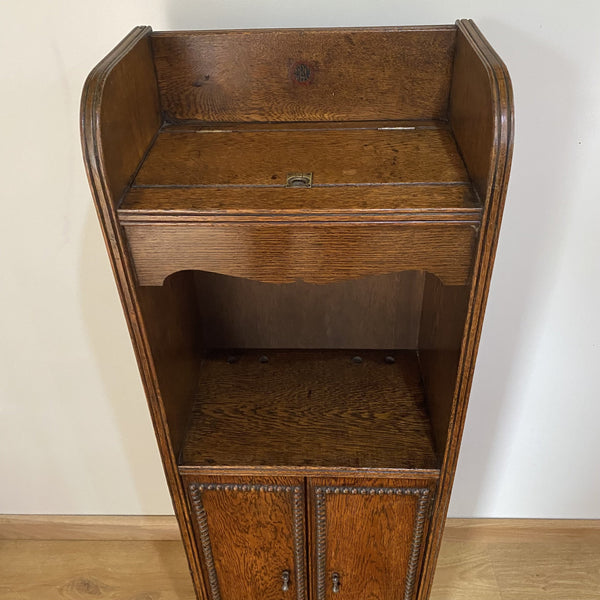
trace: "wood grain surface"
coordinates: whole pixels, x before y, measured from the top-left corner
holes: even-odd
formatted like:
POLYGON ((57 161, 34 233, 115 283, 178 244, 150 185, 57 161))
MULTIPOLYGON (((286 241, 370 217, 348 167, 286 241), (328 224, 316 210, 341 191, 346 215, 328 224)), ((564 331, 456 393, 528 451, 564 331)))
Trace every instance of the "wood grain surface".
MULTIPOLYGON (((136 27, 92 71, 85 82, 82 94, 80 116, 82 148, 87 175, 136 356, 161 457, 186 549, 192 576, 199 600, 205 600, 197 550, 192 540, 192 531, 187 506, 176 467, 175 453, 169 429, 168 412, 172 415, 171 425, 179 421, 180 414, 179 407, 164 407, 159 379, 146 326, 140 295, 126 242, 115 209, 131 181, 152 139, 154 126, 160 126, 161 118, 157 97, 149 38, 151 27, 136 27)), ((182 362, 189 362, 189 355, 182 362)))
POLYGON ((192 395, 195 388, 202 350, 202 339, 197 333, 200 327, 200 322, 195 295, 195 286, 192 273, 182 272, 168 279, 163 286, 145 287, 138 287, 138 301, 145 318, 146 334, 152 354, 160 391, 160 405, 163 410, 168 430, 168 438, 175 454, 180 451, 191 408, 192 395))
POLYGON ((0 542, 0 600, 105 600, 195 600, 188 567, 182 547, 181 541, 106 541, 6 540, 0 542))
POLYGON ((450 26, 412 28, 259 30, 227 32, 166 32, 153 34, 152 40, 163 109, 168 120, 195 119, 206 121, 298 121, 444 118, 446 114, 454 48, 455 28, 450 26))
MULTIPOLYGON (((416 600, 428 599, 454 475, 508 179, 512 147, 512 94, 507 69, 471 21, 459 21, 455 27, 352 30, 174 33, 152 35, 149 28, 136 28, 89 76, 82 98, 82 136, 86 166, 135 349, 160 450, 199 600, 207 600, 214 589, 209 572, 200 565, 206 541, 195 542, 191 516, 176 462, 190 400, 196 403, 183 449, 181 472, 186 478, 227 471, 228 477, 301 476, 367 481, 371 477, 403 476, 414 485, 422 476, 437 482, 432 516, 425 536, 421 563, 407 567, 407 580, 415 575, 416 600), (323 284, 413 270, 416 283, 428 271, 430 285, 407 292, 408 306, 424 305, 417 325, 418 308, 410 311, 411 327, 422 330, 424 390, 415 352, 398 352, 393 365, 364 351, 361 361, 339 360, 344 353, 263 351, 270 361, 209 359, 196 367, 207 340, 200 280, 190 269, 278 285, 297 282, 323 284), (281 184, 289 166, 314 173, 315 189, 287 191, 281 184), (223 123, 259 120, 305 122, 299 126, 242 125, 238 130, 223 123), (381 120, 423 120, 407 129, 381 128, 381 120), (346 126, 316 127, 308 121, 347 121, 346 126), (195 399, 190 392, 195 372, 201 377, 195 399), (210 130, 185 120, 215 122, 210 130), (161 128, 162 119, 186 121, 161 128), (430 394, 431 427, 424 395, 430 394), (253 193, 244 198, 238 186, 253 193)), ((117 594, 115 585, 84 575, 65 584, 62 596, 117 594)), ((350 571, 363 568, 353 547, 345 553, 350 571)), ((241 597, 243 585, 230 578, 231 595, 241 597)), ((378 578, 365 593, 384 589, 388 583, 378 578)), ((232 562, 235 566, 235 537, 229 536, 232 562)), ((265 569, 251 579, 267 582, 265 569)))
POLYGON ((161 127, 162 132, 218 132, 223 133, 237 131, 253 132, 272 131, 291 131, 296 132, 300 130, 320 131, 339 130, 366 130, 417 129, 423 130, 430 129, 450 128, 447 119, 431 119, 368 120, 364 121, 299 121, 277 122, 272 121, 234 122, 221 122, 215 123, 192 120, 183 120, 175 122, 164 121, 161 127))
POLYGON ((299 282, 279 285, 199 271, 194 273, 197 288, 198 310, 201 316, 204 345, 209 348, 363 349, 385 349, 390 348, 417 349, 424 277, 423 272, 411 271, 356 279, 322 285, 299 282))
MULTIPOLYGON (((39 530, 51 533, 43 521, 57 524, 57 516, 5 516, 0 521, 0 599, 6 600, 86 600, 92 596, 100 600, 120 598, 134 600, 195 600, 182 543, 171 539, 179 535, 175 517, 164 517, 171 525, 166 535, 170 541, 101 541, 102 525, 89 522, 97 518, 104 522, 115 517, 62 517, 73 521, 65 530, 51 526, 52 536, 45 540, 36 539, 39 530), (7 526, 13 534, 23 523, 23 519, 34 519, 34 528, 26 525, 19 539, 7 539, 7 526), (79 532, 80 540, 71 539, 74 526, 79 532)), ((446 526, 430 600, 539 600, 544 597, 553 600, 596 600, 600 582, 600 572, 597 567, 600 554, 600 521, 509 519, 449 519, 446 526)), ((122 524, 128 532, 138 531, 141 538, 149 538, 156 530, 155 524, 144 534, 139 524, 157 518, 128 516, 122 524)), ((106 539, 113 539, 113 524, 106 529, 106 539)))
POLYGON ((62 540, 139 541, 143 540, 174 541, 181 540, 181 535, 175 517, 168 515, 137 516, 126 515, 18 515, 0 515, 0 540, 62 540))
POLYGON ((445 286, 436 278, 426 273, 424 284, 418 343, 419 359, 428 411, 430 416, 437 449, 441 457, 447 447, 461 347, 464 332, 469 292, 469 286, 445 286))
POLYGON ((203 270, 270 283, 290 283, 297 281, 320 284, 372 275, 377 275, 407 270, 425 270, 435 275, 448 285, 464 285, 470 280, 474 248, 477 238, 476 227, 463 224, 300 224, 181 224, 127 225, 126 232, 139 285, 162 285, 164 279, 173 273, 185 270, 203 270))
POLYGON ((149 36, 144 34, 116 60, 108 60, 105 65, 92 71, 84 89, 84 100, 95 103, 94 114, 82 115, 82 129, 88 126, 83 119, 92 118, 96 120, 83 139, 84 144, 89 144, 89 150, 102 148, 102 162, 95 167, 102 172, 103 182, 107 188, 104 192, 110 196, 113 206, 117 205, 133 178, 134 174, 157 133, 162 122, 159 105, 157 84, 154 72, 149 36))
POLYGON ((498 107, 493 97, 495 91, 490 81, 489 72, 481 57, 481 50, 461 30, 457 37, 454 69, 450 99, 450 125, 474 186, 481 198, 489 197, 489 190, 494 174, 494 158, 498 150, 493 141, 497 132, 498 107))
MULTIPOLYGON (((477 81, 464 80, 462 84, 468 87, 472 85, 489 86, 490 112, 493 116, 493 135, 487 155, 489 160, 487 171, 490 175, 486 183, 485 194, 482 198, 484 210, 480 235, 475 257, 474 275, 469 298, 453 401, 453 409, 450 416, 449 433, 435 508, 432 517, 432 525, 425 556, 425 570, 418 600, 427 600, 429 595, 456 468, 481 331, 507 188, 512 156, 514 127, 512 86, 506 66, 471 20, 457 21, 458 34, 470 48, 469 52, 478 57, 485 76, 477 77, 477 81)), ((481 108, 474 104, 471 108, 476 115, 481 108)), ((473 136, 479 133, 476 129, 472 129, 473 136)), ((464 109, 470 110, 467 102, 464 109)))
POLYGON ((452 185, 334 186, 300 189, 276 187, 209 187, 134 187, 127 193, 118 211, 120 222, 124 224, 156 222, 205 222, 274 220, 299 221, 427 221, 470 221, 476 223, 481 219, 481 206, 469 183, 452 185))
POLYGON ((263 352, 248 352, 231 354, 239 359, 230 365, 227 354, 216 354, 203 362, 191 420, 180 461, 181 465, 321 466, 326 467, 436 469, 437 463, 432 443, 430 424, 425 408, 416 353, 407 351, 387 352, 311 351, 265 352, 268 362, 260 363, 263 352), (396 361, 390 365, 384 360, 390 354, 396 361), (352 359, 359 354, 363 362, 356 364, 352 359))
POLYGON ((426 519, 431 501, 432 481, 380 480, 355 480, 346 478, 328 479, 312 478, 308 479, 312 529, 311 560, 313 577, 312 598, 319 600, 359 600, 370 598, 413 600, 418 580, 419 563, 426 526, 426 519), (333 579, 335 573, 339 578, 339 590, 335 590, 333 579))
POLYGON ((446 127, 435 128, 393 129, 300 129, 251 131, 247 130, 174 132, 166 129, 159 134, 135 179, 134 186, 175 186, 266 185, 285 186, 288 173, 313 173, 313 185, 399 183, 468 183, 469 179, 451 133, 446 127))
POLYGON ((238 598, 258 598, 266 600, 306 600, 306 562, 304 480, 300 479, 275 477, 225 479, 188 476, 184 479, 195 522, 197 541, 203 552, 203 566, 208 584, 208 594, 211 600, 224 600, 238 598), (283 590, 283 571, 289 572, 288 590, 283 590))

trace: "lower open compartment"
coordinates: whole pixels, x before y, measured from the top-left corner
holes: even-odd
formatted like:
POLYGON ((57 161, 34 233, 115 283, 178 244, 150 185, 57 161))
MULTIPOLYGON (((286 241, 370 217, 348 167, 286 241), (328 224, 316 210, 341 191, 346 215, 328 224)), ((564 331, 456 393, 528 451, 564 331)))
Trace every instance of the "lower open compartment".
POLYGON ((197 468, 218 471, 221 467, 244 474, 267 468, 290 474, 319 473, 323 470, 381 470, 387 473, 438 473, 446 446, 468 298, 467 286, 446 286, 438 278, 422 271, 410 271, 322 284, 298 283, 276 284, 200 271, 185 271, 169 277, 161 287, 140 286, 140 306, 145 318, 171 444, 181 472, 197 468))

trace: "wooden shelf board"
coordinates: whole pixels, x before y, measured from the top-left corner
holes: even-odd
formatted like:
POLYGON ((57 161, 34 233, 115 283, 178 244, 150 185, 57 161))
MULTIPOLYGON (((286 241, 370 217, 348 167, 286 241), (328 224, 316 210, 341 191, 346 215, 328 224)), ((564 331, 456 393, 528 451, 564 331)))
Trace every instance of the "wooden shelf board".
POLYGON ((274 131, 307 130, 320 131, 337 129, 352 130, 376 129, 380 130, 399 129, 437 129, 448 128, 447 120, 433 119, 375 120, 318 121, 299 121, 267 122, 263 121, 231 122, 219 122, 190 119, 191 120, 179 120, 175 122, 165 122, 161 128, 161 132, 195 132, 200 131, 211 132, 224 130, 230 132, 235 130, 244 131, 274 131))
POLYGON ((300 189, 273 187, 133 187, 126 196, 119 210, 119 217, 122 224, 154 222, 220 222, 233 221, 237 222, 277 220, 309 222, 338 221, 459 221, 479 224, 482 210, 481 205, 469 184, 443 185, 420 185, 347 186, 300 189))
POLYGON ((450 130, 445 123, 437 121, 385 121, 381 122, 201 124, 196 122, 167 125, 162 128, 119 208, 119 217, 122 224, 151 222, 280 220, 285 221, 450 221, 481 222, 482 205, 474 191, 450 130), (313 173, 312 188, 285 188, 288 173, 313 173))
POLYGON ((433 445, 430 422, 427 414, 416 353, 411 351, 244 351, 231 356, 239 356, 237 362, 229 364, 227 354, 215 353, 203 361, 189 427, 181 454, 180 464, 183 468, 197 466, 300 467, 409 469, 434 470, 439 468, 433 445), (396 363, 388 364, 384 358, 393 355, 396 363), (359 365, 352 361, 357 354, 363 359, 359 365), (265 363, 259 361, 263 353, 270 360, 265 363))
POLYGON ((157 186, 205 185, 212 186, 234 185, 243 186, 284 186, 289 173, 313 173, 313 185, 383 184, 446 183, 469 183, 469 178, 451 132, 447 126, 396 128, 391 124, 385 128, 359 129, 351 128, 311 129, 303 128, 282 130, 274 129, 221 129, 218 125, 212 129, 161 130, 140 169, 135 180, 134 185, 157 186))

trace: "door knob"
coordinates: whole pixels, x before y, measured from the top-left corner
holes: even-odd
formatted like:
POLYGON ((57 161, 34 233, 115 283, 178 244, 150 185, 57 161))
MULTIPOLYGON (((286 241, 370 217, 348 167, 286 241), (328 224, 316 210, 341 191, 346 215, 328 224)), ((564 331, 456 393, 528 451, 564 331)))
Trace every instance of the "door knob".
POLYGON ((332 592, 335 593, 339 593, 340 589, 340 577, 338 573, 333 573, 332 576, 332 592))
POLYGON ((282 581, 282 591, 286 593, 289 589, 290 578, 290 574, 289 570, 284 570, 282 573, 281 577, 282 581))

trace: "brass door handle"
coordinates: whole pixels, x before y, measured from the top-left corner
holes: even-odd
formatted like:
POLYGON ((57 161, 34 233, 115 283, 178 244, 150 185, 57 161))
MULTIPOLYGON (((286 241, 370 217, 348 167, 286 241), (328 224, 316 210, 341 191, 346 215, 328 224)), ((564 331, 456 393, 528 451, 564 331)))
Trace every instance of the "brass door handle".
POLYGON ((338 573, 333 573, 332 576, 332 592, 335 593, 339 593, 340 589, 340 577, 338 573))
POLYGON ((282 591, 286 593, 289 589, 290 578, 290 574, 289 570, 284 570, 282 573, 281 577, 282 581, 282 591))

